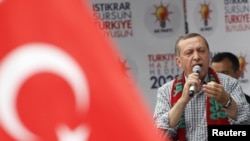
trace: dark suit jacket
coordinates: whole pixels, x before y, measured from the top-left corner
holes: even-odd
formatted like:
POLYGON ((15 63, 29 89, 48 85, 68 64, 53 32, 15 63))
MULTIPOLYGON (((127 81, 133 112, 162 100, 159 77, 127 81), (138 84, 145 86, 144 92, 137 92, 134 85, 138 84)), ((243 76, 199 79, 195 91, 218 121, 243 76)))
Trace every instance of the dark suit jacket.
POLYGON ((246 93, 245 95, 246 99, 249 104, 250 104, 250 95, 249 97, 246 93))

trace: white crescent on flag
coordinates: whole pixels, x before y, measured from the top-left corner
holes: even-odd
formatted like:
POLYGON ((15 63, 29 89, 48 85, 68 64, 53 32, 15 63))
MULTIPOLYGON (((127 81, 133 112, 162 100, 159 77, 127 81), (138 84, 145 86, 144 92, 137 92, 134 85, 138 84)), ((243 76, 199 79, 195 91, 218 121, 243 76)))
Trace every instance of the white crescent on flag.
POLYGON ((24 44, 11 52, 1 61, 0 68, 0 118, 1 124, 6 131, 17 140, 23 140, 28 141, 33 140, 37 137, 30 131, 24 126, 20 120, 16 110, 16 98, 18 94, 18 90, 27 79, 33 75, 37 73, 44 72, 49 72, 58 75, 63 78, 69 83, 73 90, 76 102, 76 107, 78 112, 87 112, 89 105, 89 93, 87 81, 83 71, 74 59, 68 54, 61 50, 57 47, 49 44, 40 43, 24 44))

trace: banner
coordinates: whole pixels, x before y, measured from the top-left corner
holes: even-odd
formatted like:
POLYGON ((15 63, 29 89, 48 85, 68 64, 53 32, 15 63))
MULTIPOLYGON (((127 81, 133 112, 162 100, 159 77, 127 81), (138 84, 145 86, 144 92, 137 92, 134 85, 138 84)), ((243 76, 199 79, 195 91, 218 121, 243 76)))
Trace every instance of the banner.
POLYGON ((95 25, 103 31, 103 36, 107 37, 115 42, 116 45, 122 54, 119 58, 126 68, 128 75, 132 75, 140 89, 149 106, 153 112, 155 106, 157 90, 161 85, 173 79, 178 74, 182 71, 176 66, 174 52, 174 44, 179 35, 185 33, 184 18, 183 1, 163 0, 146 0, 142 1, 128 0, 127 1, 121 0, 91 0, 90 3, 93 13, 95 25))
POLYGON ((153 124, 152 116, 141 95, 130 76, 127 76, 123 66, 119 59, 119 52, 111 42, 106 38, 102 36, 102 32, 93 23, 93 18, 89 10, 91 9, 85 1, 71 0, 46 0, 40 1, 28 0, 24 1, 18 0, 2 0, 0 3, 0 46, 0 140, 43 141, 101 141, 161 141, 160 137, 156 134, 156 130, 153 124))

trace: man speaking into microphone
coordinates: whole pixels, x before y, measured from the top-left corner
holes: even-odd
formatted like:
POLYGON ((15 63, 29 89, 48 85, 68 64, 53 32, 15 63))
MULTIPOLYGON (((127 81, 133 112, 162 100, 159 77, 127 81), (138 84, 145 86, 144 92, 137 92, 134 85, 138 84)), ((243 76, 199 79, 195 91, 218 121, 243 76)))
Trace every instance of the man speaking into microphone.
POLYGON ((181 36, 176 42, 175 47, 176 63, 183 71, 178 77, 162 86, 158 89, 157 98, 154 114, 154 118, 156 125, 160 132, 173 138, 173 140, 186 141, 208 141, 208 131, 207 127, 210 125, 221 125, 244 124, 249 124, 250 118, 250 109, 243 92, 237 80, 224 74, 217 73, 209 67, 210 59, 210 51, 208 43, 202 35, 194 33, 181 36))

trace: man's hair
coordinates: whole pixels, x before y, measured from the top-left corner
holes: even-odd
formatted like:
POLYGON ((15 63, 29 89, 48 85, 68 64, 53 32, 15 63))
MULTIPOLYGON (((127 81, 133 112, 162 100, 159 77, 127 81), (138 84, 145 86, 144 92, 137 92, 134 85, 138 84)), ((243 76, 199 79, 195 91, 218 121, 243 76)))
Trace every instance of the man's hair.
POLYGON ((178 46, 180 41, 183 40, 195 37, 201 37, 204 41, 209 51, 209 46, 207 40, 205 39, 206 38, 201 35, 202 34, 194 33, 188 33, 190 34, 186 34, 179 37, 176 42, 175 47, 175 55, 178 56, 179 56, 180 51, 179 46, 178 46))
POLYGON ((212 59, 211 62, 211 63, 216 62, 220 62, 224 60, 224 59, 228 59, 232 64, 233 70, 236 71, 240 69, 239 61, 237 56, 230 52, 220 52, 216 54, 215 54, 212 59))

